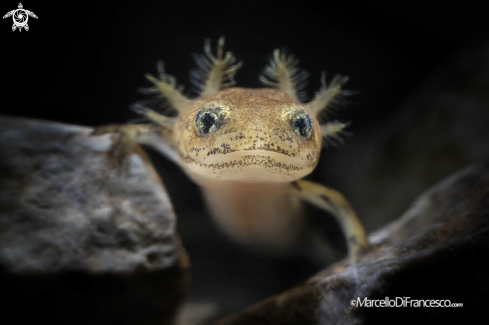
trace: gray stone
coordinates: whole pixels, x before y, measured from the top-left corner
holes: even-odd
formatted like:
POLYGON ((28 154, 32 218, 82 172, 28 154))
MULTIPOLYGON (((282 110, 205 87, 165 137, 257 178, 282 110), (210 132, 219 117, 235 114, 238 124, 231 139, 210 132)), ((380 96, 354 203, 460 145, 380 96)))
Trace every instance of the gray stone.
POLYGON ((140 147, 135 145, 120 167, 114 167, 110 155, 110 149, 114 140, 111 135, 93 137, 91 128, 48 122, 2 117, 0 122, 0 277, 3 314, 17 313, 18 324, 28 323, 71 324, 133 323, 158 324, 170 323, 184 291, 187 280, 188 259, 176 233, 176 219, 166 191, 148 159, 140 147))
POLYGON ((260 302, 242 311, 218 321, 218 325, 257 324, 373 324, 398 322, 409 323, 429 322, 458 324, 467 323, 487 323, 489 316, 486 307, 489 300, 489 281, 487 277, 489 270, 489 164, 468 168, 434 186, 418 198, 409 210, 399 219, 370 235, 370 239, 374 246, 357 265, 351 266, 347 260, 339 261, 319 273, 303 285, 279 295, 260 302), (429 299, 448 300, 452 303, 462 303, 464 307, 365 307, 353 306, 351 301, 358 298, 362 300, 366 297, 372 299, 390 300, 401 305, 403 296, 412 300, 429 299))

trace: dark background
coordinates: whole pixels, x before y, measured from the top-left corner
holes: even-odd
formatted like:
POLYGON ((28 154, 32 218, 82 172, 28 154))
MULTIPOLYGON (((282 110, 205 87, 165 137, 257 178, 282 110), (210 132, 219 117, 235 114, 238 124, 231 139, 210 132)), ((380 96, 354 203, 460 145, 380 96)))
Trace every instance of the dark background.
MULTIPOLYGON (((191 54, 202 52, 204 39, 209 38, 215 42, 220 35, 226 36, 226 45, 244 64, 236 78, 239 86, 260 87, 257 77, 275 48, 283 47, 300 58, 302 67, 310 73, 308 90, 310 95, 319 88, 320 71, 350 76, 346 89, 358 91, 343 114, 357 128, 367 128, 386 120, 395 112, 399 102, 411 93, 414 86, 454 52, 482 41, 487 42, 489 31, 487 12, 478 2, 396 1, 330 1, 321 2, 295 1, 270 2, 264 1, 209 2, 143 1, 112 1, 98 2, 76 1, 54 3, 24 2, 24 8, 35 12, 40 19, 29 18, 29 32, 11 32, 12 18, 2 20, 0 31, 2 42, 2 114, 40 118, 93 126, 111 122, 122 123, 135 116, 128 108, 129 104, 141 98, 136 89, 150 84, 142 76, 148 72, 155 73, 156 61, 163 59, 169 72, 188 90, 188 72, 195 67, 191 54)), ((4 12, 17 8, 17 0, 1 4, 4 12)))
MULTIPOLYGON (((138 117, 128 109, 130 104, 142 98, 136 89, 150 85, 142 76, 149 72, 155 74, 157 60, 164 60, 167 71, 189 90, 189 71, 195 68, 191 53, 202 53, 204 39, 210 38, 214 47, 219 36, 226 36, 225 48, 233 51, 243 65, 236 76, 237 86, 260 87, 258 75, 265 66, 275 48, 285 48, 301 59, 301 67, 310 73, 308 91, 309 99, 319 87, 321 71, 327 71, 329 79, 336 74, 348 75, 350 79, 345 88, 355 94, 348 97, 346 107, 338 112, 338 119, 352 122, 349 131, 356 136, 347 139, 346 145, 380 130, 400 113, 401 103, 411 96, 425 79, 457 53, 489 42, 489 20, 482 2, 458 1, 331 1, 305 1, 201 1, 197 2, 155 1, 112 1, 98 2, 76 1, 53 3, 34 1, 23 1, 24 8, 33 11, 40 19, 29 18, 30 31, 11 32, 12 18, 1 20, 0 30, 2 61, 0 114, 36 118, 90 126, 125 122, 138 117)), ((178 216, 181 236, 193 262, 193 285, 189 297, 194 301, 217 301, 222 312, 232 311, 298 283, 314 272, 316 267, 303 261, 278 261, 254 255, 229 242, 213 227, 206 214, 197 189, 179 169, 156 155, 152 155, 168 188, 178 216)), ((3 1, 0 7, 2 15, 18 6, 18 1, 3 1)), ((327 153, 334 156, 339 149, 333 148, 327 153)), ((316 172, 311 178, 322 178, 316 172)))

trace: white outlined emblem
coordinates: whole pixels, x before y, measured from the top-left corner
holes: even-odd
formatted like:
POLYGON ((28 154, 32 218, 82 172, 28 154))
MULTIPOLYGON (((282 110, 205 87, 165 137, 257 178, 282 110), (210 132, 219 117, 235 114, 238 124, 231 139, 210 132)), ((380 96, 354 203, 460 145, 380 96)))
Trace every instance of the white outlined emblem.
POLYGON ((12 16, 14 24, 12 26, 12 31, 15 31, 17 27, 18 28, 20 33, 23 27, 27 32, 29 29, 29 27, 27 23, 28 21, 28 17, 30 16, 37 19, 38 17, 31 11, 23 9, 23 7, 22 3, 19 3, 18 8, 9 12, 3 16, 3 19, 12 16))

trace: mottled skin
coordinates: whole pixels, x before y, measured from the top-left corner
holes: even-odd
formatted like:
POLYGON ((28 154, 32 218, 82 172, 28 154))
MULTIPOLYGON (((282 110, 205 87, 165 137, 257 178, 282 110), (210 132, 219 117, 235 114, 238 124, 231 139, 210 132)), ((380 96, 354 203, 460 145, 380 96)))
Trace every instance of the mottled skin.
MULTIPOLYGON (((307 232, 300 201, 305 200, 333 214, 339 221, 346 235, 350 256, 353 262, 368 245, 363 228, 350 205, 341 194, 331 189, 300 179, 312 171, 317 165, 323 141, 336 138, 346 124, 335 122, 320 124, 317 117, 340 93, 342 84, 347 78, 336 77, 328 86, 323 80, 323 85, 312 102, 304 103, 299 102, 297 86, 305 76, 296 67, 297 61, 277 51, 260 79, 265 84, 272 87, 260 89, 225 88, 233 84, 233 77, 240 65, 229 51, 223 56, 223 39, 219 39, 217 57, 211 55, 209 43, 205 45, 205 56, 196 58, 201 70, 194 74, 200 79, 201 95, 196 99, 187 99, 176 87, 175 79, 164 73, 162 63, 158 66, 161 78, 147 77, 156 86, 150 90, 166 99, 169 105, 179 112, 177 117, 164 116, 139 104, 134 109, 154 123, 147 125, 106 126, 97 128, 95 134, 114 132, 121 134, 120 140, 115 149, 119 158, 123 158, 124 149, 131 143, 138 142, 153 146, 175 162, 201 187, 209 209, 215 221, 231 238, 248 246, 278 254, 290 254, 306 243, 317 245, 322 242, 307 232)), ((311 248, 321 254, 327 254, 327 248, 311 248)), ((328 256, 314 256, 318 259, 328 260, 328 256)))
POLYGON ((321 145, 321 136, 318 122, 309 138, 299 137, 290 126, 288 115, 295 111, 308 112, 301 104, 281 91, 273 89, 258 89, 228 88, 206 98, 198 100, 176 120, 174 131, 174 140, 187 172, 224 180, 289 182, 303 177, 311 172, 317 164, 321 145), (225 115, 220 126, 215 132, 202 136, 196 129, 194 123, 196 116, 201 107, 220 107, 225 115))

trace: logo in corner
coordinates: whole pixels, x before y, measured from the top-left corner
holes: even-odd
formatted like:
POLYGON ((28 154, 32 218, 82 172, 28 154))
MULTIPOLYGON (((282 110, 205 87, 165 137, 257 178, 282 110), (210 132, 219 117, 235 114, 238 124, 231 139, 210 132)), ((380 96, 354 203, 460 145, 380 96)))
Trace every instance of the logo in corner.
POLYGON ((36 15, 31 11, 23 9, 23 7, 22 3, 19 3, 18 8, 8 12, 8 13, 3 16, 3 19, 7 18, 11 16, 12 16, 13 20, 12 31, 16 31, 17 27, 20 33, 23 27, 27 32, 29 29, 29 27, 27 23, 28 21, 28 17, 30 16, 37 19, 39 17, 36 15))

